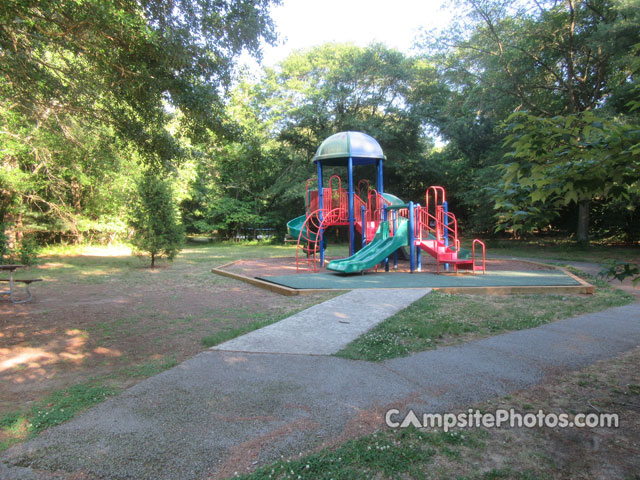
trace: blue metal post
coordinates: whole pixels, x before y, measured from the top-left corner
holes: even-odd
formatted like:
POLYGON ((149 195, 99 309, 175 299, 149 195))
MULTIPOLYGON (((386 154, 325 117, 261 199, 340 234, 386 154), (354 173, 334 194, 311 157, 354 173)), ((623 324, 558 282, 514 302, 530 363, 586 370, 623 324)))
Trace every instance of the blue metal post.
MULTIPOLYGON (((449 243, 448 224, 449 224, 448 219, 448 203, 445 201, 443 201, 442 205, 444 213, 444 232, 445 236, 444 239, 445 245, 445 249, 448 250, 449 243)), ((445 271, 449 271, 449 263, 445 264, 445 271)))
POLYGON ((409 203, 409 241, 410 263, 410 270, 412 274, 415 270, 415 218, 414 205, 411 200, 409 203))
POLYGON ((366 237, 366 230, 367 232, 366 223, 366 209, 364 205, 361 206, 362 226, 362 245, 363 249, 365 247, 367 242, 366 237))
POLYGON ((350 256, 354 254, 355 225, 354 206, 354 199, 353 176, 353 161, 352 157, 349 157, 348 162, 348 216, 350 236, 350 256))
POLYGON ((376 189, 379 194, 383 194, 383 160, 379 159, 376 164, 377 168, 376 185, 376 189))
MULTIPOLYGON (((323 171, 321 162, 317 160, 318 191, 318 193, 319 221, 321 224, 323 217, 323 171)), ((322 268, 324 265, 325 252, 324 237, 323 232, 318 232, 318 238, 316 239, 319 243, 320 251, 320 262, 322 268)), ((311 232, 309 228, 308 229, 309 238, 311 236, 311 232)))
MULTIPOLYGON (((398 226, 398 212, 397 210, 393 210, 392 214, 393 222, 393 226, 394 236, 396 235, 398 226)), ((394 269, 397 269, 398 265, 398 251, 396 250, 393 255, 394 267, 394 269)))
MULTIPOLYGON (((388 221, 388 211, 386 205, 383 205, 383 221, 388 221)), ((389 272, 389 257, 386 257, 384 261, 385 267, 385 272, 389 272)), ((387 231, 388 233, 388 228, 389 226, 387 224, 387 231)))

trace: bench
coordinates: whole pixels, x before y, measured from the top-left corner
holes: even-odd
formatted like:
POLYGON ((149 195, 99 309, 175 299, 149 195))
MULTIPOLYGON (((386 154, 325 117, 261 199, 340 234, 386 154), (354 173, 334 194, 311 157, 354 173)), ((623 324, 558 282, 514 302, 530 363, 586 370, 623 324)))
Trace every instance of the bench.
POLYGON ((12 303, 17 304, 28 302, 32 299, 32 295, 29 288, 31 283, 42 281, 43 279, 40 278, 36 279, 0 279, 0 282, 10 282, 10 288, 8 291, 0 292, 4 294, 9 294, 11 299, 12 303), (13 283, 24 283, 25 285, 28 296, 25 300, 15 300, 14 298, 13 283))

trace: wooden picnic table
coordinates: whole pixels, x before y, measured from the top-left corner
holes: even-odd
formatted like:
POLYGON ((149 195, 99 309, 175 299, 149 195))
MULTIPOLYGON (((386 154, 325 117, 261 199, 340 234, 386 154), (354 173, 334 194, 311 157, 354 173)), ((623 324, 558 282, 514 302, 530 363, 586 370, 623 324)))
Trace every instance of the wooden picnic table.
POLYGON ((25 265, 15 264, 0 265, 0 272, 5 271, 9 271, 9 278, 7 279, 1 278, 0 282, 9 282, 9 290, 0 291, 0 294, 9 295, 10 299, 13 303, 24 303, 32 299, 32 295, 29 289, 30 284, 34 282, 40 281, 43 279, 24 279, 16 280, 12 277, 15 271, 20 268, 25 268, 25 265), (14 286, 16 282, 23 283, 25 284, 28 297, 22 300, 16 300, 14 296, 14 286))

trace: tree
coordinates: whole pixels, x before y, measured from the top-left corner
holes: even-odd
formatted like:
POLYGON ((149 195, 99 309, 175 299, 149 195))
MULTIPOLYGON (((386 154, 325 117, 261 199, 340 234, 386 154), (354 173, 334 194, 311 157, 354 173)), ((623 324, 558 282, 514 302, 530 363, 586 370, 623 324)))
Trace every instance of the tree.
POLYGON ((158 256, 165 256, 171 260, 175 257, 180 250, 183 241, 184 231, 177 218, 176 209, 169 184, 148 170, 138 182, 138 198, 134 201, 129 225, 133 228, 132 244, 138 249, 149 253, 151 257, 151 268, 155 268, 155 261, 158 256))
MULTIPOLYGON (((464 22, 438 37, 438 44, 449 49, 444 51, 431 49, 432 57, 441 63, 439 69, 451 100, 431 116, 444 134, 457 141, 461 150, 465 152, 464 135, 456 135, 456 125, 461 117, 470 125, 489 125, 488 134, 477 139, 487 139, 498 154, 503 134, 499 131, 500 123, 515 111, 524 111, 541 119, 577 115, 583 112, 597 112, 602 120, 629 112, 628 102, 633 96, 634 71, 632 67, 634 56, 633 46, 640 38, 640 12, 635 1, 581 0, 508 2, 501 0, 469 0, 462 5, 468 10, 464 22), (455 115, 453 108, 459 105, 462 115, 455 115)), ((589 198, 599 195, 597 190, 570 204, 579 208, 578 241, 588 240, 589 198)), ((534 190, 514 190, 517 186, 510 182, 509 190, 514 192, 513 203, 520 198, 530 198, 530 206, 537 202, 529 197, 534 190)), ((590 184, 588 171, 573 171, 575 175, 585 173, 584 184, 590 184)), ((542 215, 538 218, 542 221, 549 217, 542 215)), ((562 175, 555 180, 562 184, 562 175)), ((497 185, 487 185, 497 191, 497 185)), ((578 151, 567 149, 566 154, 578 151)), ((529 227, 537 226, 529 221, 529 227)))
POLYGON ((259 57, 261 41, 273 42, 276 37, 268 9, 279 0, 178 0, 170 2, 155 0, 25 0, 0 3, 0 185, 2 200, 11 199, 11 207, 4 212, 17 231, 28 221, 35 228, 69 232, 78 240, 85 231, 108 228, 110 233, 122 227, 117 220, 121 217, 127 180, 140 163, 154 166, 158 170, 178 164, 188 150, 180 140, 180 135, 219 142, 237 130, 225 114, 225 96, 233 77, 235 59, 244 49, 259 57), (170 121, 176 118, 180 121, 170 126, 170 121))
POLYGON ((603 121, 595 112, 584 112, 579 114, 560 116, 547 119, 523 113, 511 115, 506 142, 512 150, 509 156, 512 161, 502 167, 504 183, 503 197, 498 206, 506 207, 505 219, 517 229, 527 227, 530 217, 541 214, 541 204, 551 210, 551 217, 559 207, 574 204, 579 204, 578 241, 585 242, 588 237, 589 218, 587 204, 597 198, 617 198, 628 196, 631 188, 637 191, 640 174, 640 127, 615 121, 603 121), (530 202, 525 200, 516 205, 512 199, 513 191, 526 191, 530 202))
MULTIPOLYGON (((424 194, 424 153, 431 146, 423 131, 420 118, 412 113, 407 103, 413 73, 411 60, 401 53, 380 45, 361 47, 339 44, 327 44, 304 51, 295 52, 273 69, 267 69, 263 78, 256 82, 243 81, 233 92, 228 105, 229 117, 242 128, 238 139, 222 147, 198 144, 205 157, 192 184, 192 196, 183 203, 184 216, 192 225, 218 229, 221 235, 227 236, 250 226, 284 227, 287 220, 303 211, 305 180, 317 173, 311 159, 322 140, 339 131, 354 130, 366 132, 378 140, 389 160, 385 165, 385 188, 401 195, 417 190, 424 194)), ((356 176, 365 173, 369 176, 374 172, 356 168, 356 176)))
POLYGON ((276 69, 268 71, 258 98, 265 100, 267 114, 274 119, 273 134, 296 156, 308 164, 320 143, 334 133, 347 130, 362 131, 372 136, 379 142, 388 158, 385 168, 387 185, 391 188, 406 188, 403 175, 409 168, 406 163, 423 161, 425 152, 430 146, 420 118, 408 107, 414 72, 412 59, 397 51, 378 44, 362 47, 346 44, 326 44, 309 50, 293 53, 276 69))
POLYGON ((31 119, 65 112, 100 121, 114 128, 118 135, 133 143, 150 161, 172 162, 180 150, 166 128, 166 103, 184 113, 183 127, 195 137, 209 129, 218 133, 227 133, 223 96, 224 88, 230 84, 235 58, 245 49, 259 55, 261 39, 273 43, 275 36, 268 10, 273 0, 179 0, 169 4, 161 0, 70 0, 28 0, 19 2, 5 2, 0 10, 0 98, 31 119))

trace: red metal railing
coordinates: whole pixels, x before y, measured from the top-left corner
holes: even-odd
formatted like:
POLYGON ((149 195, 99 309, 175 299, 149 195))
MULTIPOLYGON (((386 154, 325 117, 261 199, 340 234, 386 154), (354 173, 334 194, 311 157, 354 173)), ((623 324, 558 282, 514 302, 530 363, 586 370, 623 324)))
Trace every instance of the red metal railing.
POLYGON ((415 237, 418 241, 427 240, 428 234, 432 234, 438 242, 443 242, 447 240, 449 245, 455 245, 459 243, 458 238, 458 233, 457 220, 454 214, 447 212, 440 205, 436 209, 435 216, 429 213, 428 206, 416 208, 414 231, 415 237))
POLYGON ((315 272, 319 272, 317 256, 319 252, 320 239, 323 231, 329 226, 337 223, 341 215, 340 208, 325 211, 320 221, 320 210, 317 210, 308 215, 301 229, 298 239, 296 255, 296 265, 297 271, 308 270, 315 272), (305 255, 303 258, 300 253, 301 249, 305 255))
POLYGON ((476 244, 480 244, 482 247, 482 271, 484 275, 486 272, 486 268, 485 264, 486 260, 485 252, 486 248, 485 243, 481 241, 478 239, 474 239, 472 246, 472 267, 475 274, 476 268, 476 259, 475 254, 476 248, 476 244))
POLYGON ((365 192, 368 196, 368 194, 370 190, 370 184, 368 180, 366 179, 362 179, 358 182, 357 189, 357 195, 362 198, 362 185, 366 186, 366 188, 365 192))
POLYGON ((434 201, 434 216, 436 215, 437 207, 442 205, 446 200, 446 195, 444 187, 440 186, 431 186, 426 190, 425 197, 425 207, 428 213, 429 212, 430 204, 430 198, 433 197, 434 201))

